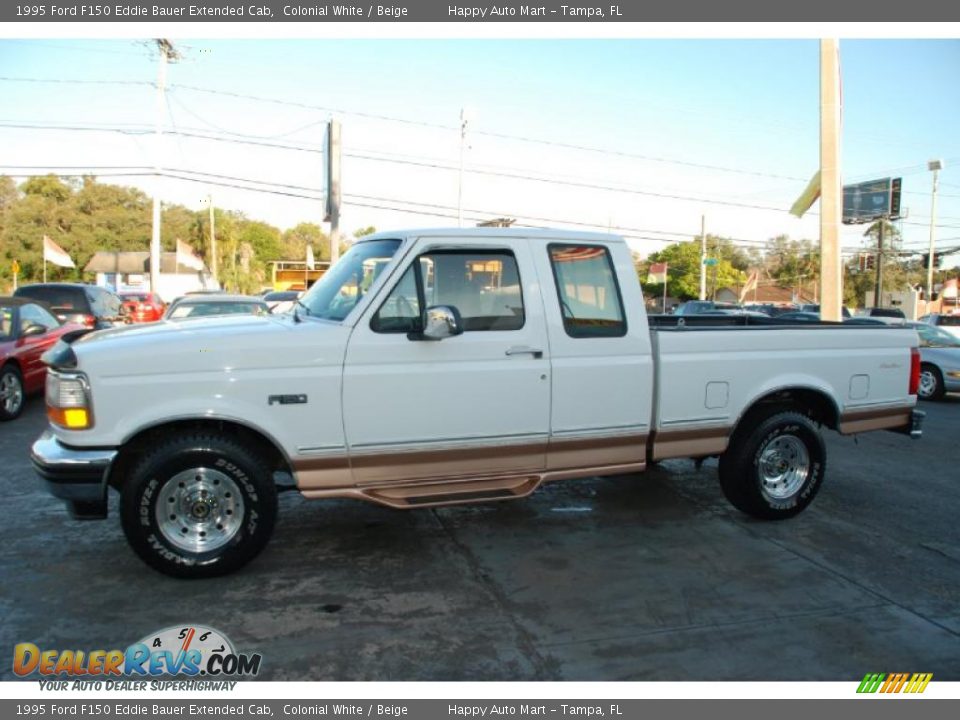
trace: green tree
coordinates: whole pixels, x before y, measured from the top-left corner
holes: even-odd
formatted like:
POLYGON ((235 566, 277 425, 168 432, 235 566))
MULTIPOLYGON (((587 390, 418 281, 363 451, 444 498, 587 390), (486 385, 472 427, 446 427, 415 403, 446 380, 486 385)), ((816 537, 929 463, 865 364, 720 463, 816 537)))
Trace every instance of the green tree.
MULTIPOLYGON (((3 256, 3 264, 7 272, 14 258, 21 263, 23 281, 41 279, 43 267, 42 252, 44 235, 48 235, 73 257, 74 249, 68 235, 74 210, 69 204, 75 188, 51 175, 40 177, 30 178, 19 187, 21 196, 5 210, 0 245, 3 256)), ((48 280, 79 278, 79 270, 48 266, 48 280)))
POLYGON ((178 239, 190 245, 196 253, 205 259, 209 266, 209 235, 208 230, 205 226, 206 213, 202 211, 195 211, 178 204, 163 204, 161 212, 161 248, 166 251, 174 251, 178 239))
POLYGON ((282 240, 283 259, 292 260, 301 260, 306 258, 306 248, 308 244, 312 245, 316 261, 329 260, 330 255, 329 248, 329 239, 320 226, 314 223, 302 222, 283 233, 282 240))
MULTIPOLYGON (((668 263, 668 295, 686 300, 699 297, 701 256, 701 244, 699 239, 671 245, 649 256, 647 264, 641 265, 639 276, 645 292, 649 296, 662 295, 664 285, 645 283, 650 263, 668 263)), ((712 236, 707 236, 708 256, 718 259, 717 264, 709 267, 707 272, 708 296, 714 297, 718 289, 726 287, 736 288, 747 280, 746 270, 749 266, 749 257, 728 239, 712 236)))
POLYGON ((806 239, 793 240, 784 234, 769 240, 766 247, 765 262, 766 273, 782 287, 789 288, 812 286, 819 281, 821 258, 818 244, 806 239))

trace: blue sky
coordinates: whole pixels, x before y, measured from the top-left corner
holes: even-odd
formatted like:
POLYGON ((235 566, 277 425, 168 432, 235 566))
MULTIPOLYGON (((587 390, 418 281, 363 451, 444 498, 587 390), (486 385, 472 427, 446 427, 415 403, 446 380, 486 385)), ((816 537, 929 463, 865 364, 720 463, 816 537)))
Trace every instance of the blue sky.
MULTIPOLYGON (((817 238, 816 216, 798 220, 768 207, 787 209, 818 165, 818 42, 811 40, 356 40, 208 41, 191 39, 178 43, 185 60, 170 67, 165 127, 319 149, 328 117, 342 120, 344 141, 344 228, 455 225, 459 151, 458 116, 463 105, 472 108, 463 191, 467 220, 506 213, 526 223, 621 228, 645 252, 699 231, 702 212, 709 230, 756 244, 776 234, 817 238), (313 108, 199 92, 183 86, 276 99, 313 108), (600 154, 568 146, 606 149, 600 154)), ((960 41, 954 40, 841 40, 844 109, 843 176, 845 183, 900 174, 911 218, 902 226, 906 247, 922 247, 928 240, 931 178, 925 161, 943 157, 937 235, 945 246, 960 244, 960 41)), ((74 84, 74 80, 153 82, 157 64, 148 42, 54 40, 0 40, 0 76, 65 80, 61 83, 0 81, 4 99, 0 122, 151 128, 155 118, 154 90, 146 85, 74 84)), ((322 186, 322 156, 317 152, 167 136, 159 150, 163 166, 311 188, 322 186)), ((158 149, 150 135, 0 127, 3 161, 11 165, 60 166, 153 165, 158 149)), ((163 198, 198 208, 209 191, 218 203, 287 228, 299 221, 323 219, 319 201, 167 179, 158 186, 163 198)), ((844 228, 843 243, 850 251, 858 245, 863 228, 844 228)), ((149 189, 150 178, 116 178, 149 189)))

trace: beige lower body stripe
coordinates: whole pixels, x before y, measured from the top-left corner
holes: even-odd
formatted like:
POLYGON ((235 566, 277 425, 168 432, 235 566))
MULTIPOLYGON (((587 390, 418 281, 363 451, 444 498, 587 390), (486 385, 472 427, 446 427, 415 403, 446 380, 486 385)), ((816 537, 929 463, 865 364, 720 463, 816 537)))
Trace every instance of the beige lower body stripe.
POLYGON ((709 427, 693 429, 674 429, 655 432, 652 439, 652 460, 660 460, 672 458, 701 457, 720 454, 725 451, 727 446, 732 429, 728 427, 709 427))
POLYGON ((622 434, 617 436, 545 439, 532 442, 494 446, 452 448, 359 454, 352 457, 303 458, 292 463, 298 486, 304 496, 313 498, 348 497, 369 500, 394 507, 415 507, 503 499, 528 495, 542 482, 580 477, 637 472, 644 470, 647 436, 643 434, 622 434))
POLYGON ((838 430, 842 434, 852 434, 877 430, 903 427, 910 423, 912 407, 896 406, 897 407, 876 408, 859 410, 855 409, 846 411, 841 414, 838 430))

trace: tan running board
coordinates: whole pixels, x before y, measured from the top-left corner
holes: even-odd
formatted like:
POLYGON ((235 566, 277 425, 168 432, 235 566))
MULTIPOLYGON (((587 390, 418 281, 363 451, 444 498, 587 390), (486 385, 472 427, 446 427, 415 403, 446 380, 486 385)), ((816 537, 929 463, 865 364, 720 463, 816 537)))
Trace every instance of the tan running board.
POLYGON ((532 493, 540 483, 541 479, 540 475, 525 475, 494 478, 483 478, 460 480, 453 482, 438 482, 403 485, 397 485, 390 487, 369 487, 360 489, 366 499, 396 508, 422 507, 491 501, 525 497, 532 493))

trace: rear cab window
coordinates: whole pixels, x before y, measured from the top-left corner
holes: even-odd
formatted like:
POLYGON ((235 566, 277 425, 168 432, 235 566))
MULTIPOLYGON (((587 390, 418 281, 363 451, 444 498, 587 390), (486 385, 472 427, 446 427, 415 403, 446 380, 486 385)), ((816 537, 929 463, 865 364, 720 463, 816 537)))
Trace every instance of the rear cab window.
POLYGON ((19 289, 16 294, 19 297, 25 297, 42 301, 55 310, 70 313, 88 313, 90 309, 90 304, 82 287, 32 286, 26 286, 19 289))
POLYGON ((564 326, 567 335, 574 338, 609 337, 622 337, 628 332, 620 290, 617 282, 609 249, 601 245, 567 244, 554 243, 547 247, 553 273, 564 326))

